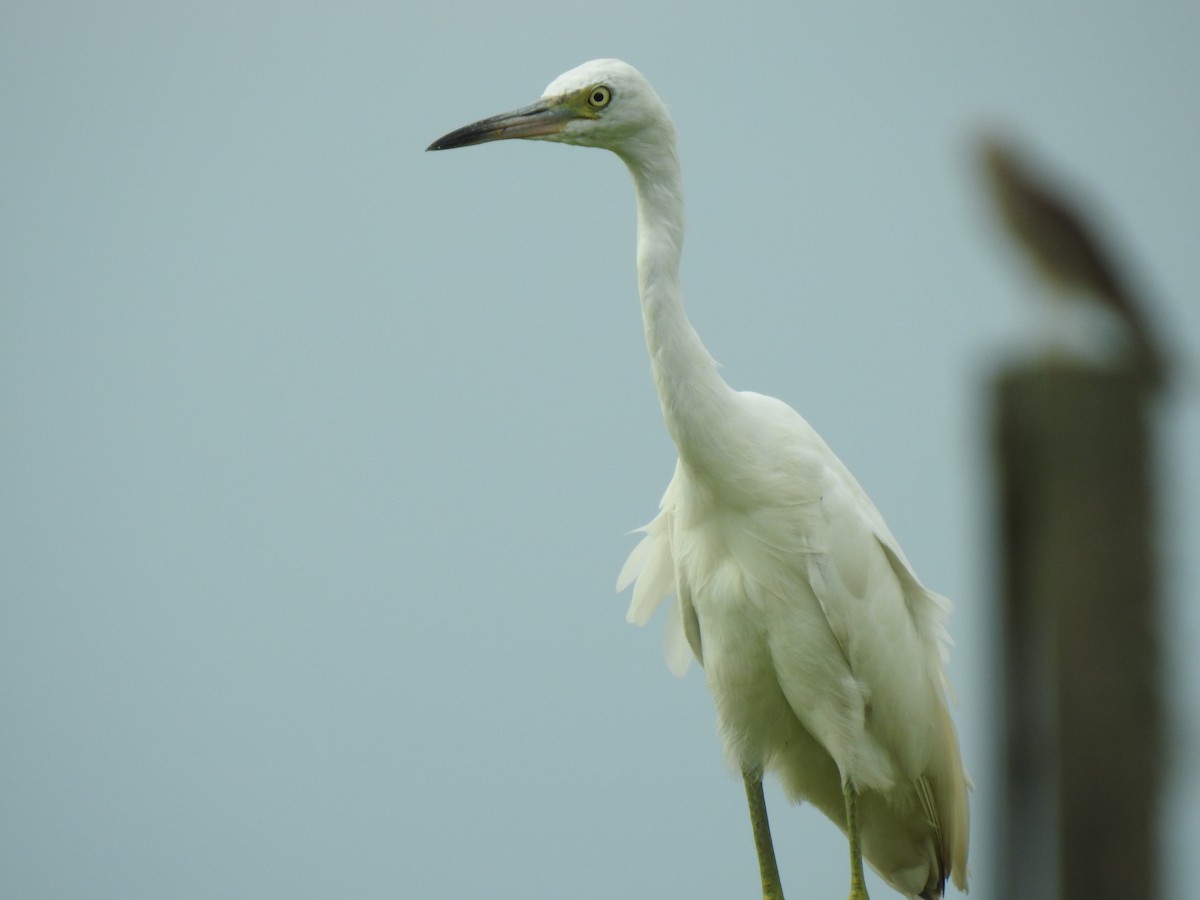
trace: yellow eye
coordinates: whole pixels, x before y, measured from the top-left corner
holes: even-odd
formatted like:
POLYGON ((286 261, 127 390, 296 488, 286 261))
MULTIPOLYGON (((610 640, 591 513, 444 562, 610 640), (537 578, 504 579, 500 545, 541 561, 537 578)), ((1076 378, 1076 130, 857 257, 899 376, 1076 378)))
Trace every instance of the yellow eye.
POLYGON ((587 101, 589 105, 594 109, 602 109, 608 105, 612 98, 612 91, 606 86, 602 85, 598 85, 589 90, 587 101))

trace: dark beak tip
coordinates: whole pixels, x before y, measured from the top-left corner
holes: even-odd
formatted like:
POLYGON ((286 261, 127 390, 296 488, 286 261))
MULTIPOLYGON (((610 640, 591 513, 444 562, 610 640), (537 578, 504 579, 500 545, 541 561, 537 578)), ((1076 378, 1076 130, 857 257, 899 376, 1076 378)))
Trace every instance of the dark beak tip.
POLYGON ((426 148, 426 152, 433 151, 439 151, 467 146, 482 142, 472 130, 470 125, 468 128, 460 129, 442 136, 435 140, 426 148))
POLYGON ((533 105, 477 121, 441 136, 427 147, 427 152, 453 149, 513 138, 536 137, 550 134, 565 114, 539 100, 533 105))

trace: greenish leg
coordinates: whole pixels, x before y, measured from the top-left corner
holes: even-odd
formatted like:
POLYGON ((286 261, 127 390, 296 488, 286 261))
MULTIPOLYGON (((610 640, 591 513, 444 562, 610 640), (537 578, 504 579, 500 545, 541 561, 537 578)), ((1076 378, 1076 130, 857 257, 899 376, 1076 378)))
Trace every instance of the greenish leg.
POLYGON ((768 817, 762 785, 761 776, 743 772, 743 778, 749 807, 751 823, 758 857, 764 900, 783 900, 784 896, 770 832, 768 817))
POLYGON ((856 789, 847 781, 843 787, 846 809, 847 827, 850 849, 851 877, 851 887, 849 900, 869 900, 866 888, 862 863, 858 813, 858 797, 856 789))

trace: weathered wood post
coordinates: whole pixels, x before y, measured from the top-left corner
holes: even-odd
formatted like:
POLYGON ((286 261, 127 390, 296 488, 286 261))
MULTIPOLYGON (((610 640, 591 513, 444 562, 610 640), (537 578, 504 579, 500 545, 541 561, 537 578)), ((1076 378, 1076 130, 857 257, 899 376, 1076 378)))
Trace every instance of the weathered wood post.
POLYGON ((1063 900, 1156 899, 1159 891, 1157 821, 1162 733, 1153 488, 1152 390, 1144 376, 1133 370, 1061 363, 1019 366, 1002 372, 995 385, 995 435, 1001 545, 1005 736, 1002 756, 1008 803, 1002 835, 1000 896, 1031 900, 1058 896, 1063 900))

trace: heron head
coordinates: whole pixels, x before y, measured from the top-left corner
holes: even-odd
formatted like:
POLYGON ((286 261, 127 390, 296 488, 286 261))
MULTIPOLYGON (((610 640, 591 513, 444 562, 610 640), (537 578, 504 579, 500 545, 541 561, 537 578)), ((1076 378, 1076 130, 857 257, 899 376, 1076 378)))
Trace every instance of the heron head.
POLYGON ((617 59, 601 59, 585 63, 557 77, 534 104, 473 123, 443 136, 429 146, 427 150, 443 150, 498 140, 519 138, 551 141, 609 149, 621 155, 634 153, 639 143, 673 138, 673 129, 665 106, 643 76, 632 66, 617 59))

